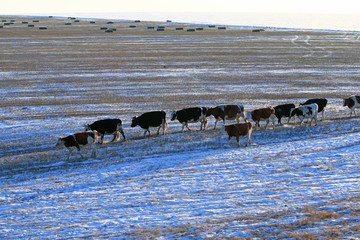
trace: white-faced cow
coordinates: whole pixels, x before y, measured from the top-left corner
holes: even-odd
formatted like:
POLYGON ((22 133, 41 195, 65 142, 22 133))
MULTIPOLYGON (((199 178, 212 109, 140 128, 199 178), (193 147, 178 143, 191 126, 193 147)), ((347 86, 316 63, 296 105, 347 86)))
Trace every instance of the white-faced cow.
POLYGON ((80 132, 64 137, 60 137, 57 142, 55 146, 55 148, 65 147, 69 150, 69 154, 67 160, 69 160, 73 150, 77 149, 82 158, 85 159, 81 152, 81 149, 90 148, 92 149, 92 157, 96 157, 96 149, 95 145, 98 137, 98 132, 96 131, 88 131, 86 132, 80 132))
POLYGON ((356 118, 356 115, 355 108, 360 108, 360 96, 356 96, 354 95, 352 96, 348 97, 350 98, 346 98, 345 97, 343 106, 345 106, 349 107, 351 111, 350 114, 350 116, 351 118, 353 111, 356 118))
POLYGON ((310 99, 305 102, 300 104, 302 106, 311 104, 315 104, 314 103, 318 105, 318 113, 322 112, 322 121, 326 120, 325 119, 325 114, 327 103, 328 102, 327 99, 323 98, 313 98, 315 99, 310 99))
POLYGON ((243 105, 223 105, 212 108, 209 108, 206 115, 209 116, 214 116, 216 120, 214 128, 215 130, 219 120, 222 119, 224 125, 226 124, 226 120, 237 120, 237 123, 239 123, 241 117, 245 119, 244 109, 243 105))
POLYGON ((207 125, 207 118, 206 113, 208 109, 209 108, 203 107, 194 107, 190 108, 187 108, 180 110, 172 112, 171 117, 171 121, 173 121, 177 119, 182 125, 182 131, 183 133, 185 126, 190 131, 192 130, 188 127, 188 123, 192 123, 201 122, 201 125, 200 130, 205 129, 207 125))
POLYGON ((300 126, 305 118, 310 119, 310 123, 309 125, 310 127, 313 120, 315 121, 315 127, 317 124, 318 106, 315 102, 314 104, 311 104, 297 107, 297 108, 292 109, 291 113, 291 117, 297 116, 299 118, 300 122, 300 126))
POLYGON ((282 117, 288 117, 288 124, 290 121, 290 113, 292 108, 295 108, 295 105, 293 104, 281 104, 283 105, 279 105, 275 107, 274 106, 275 111, 275 115, 278 119, 278 124, 281 125, 282 125, 281 120, 282 117))
POLYGON ((275 117, 276 119, 275 113, 275 109, 271 107, 266 107, 268 108, 263 108, 252 110, 254 111, 248 112, 246 114, 248 119, 251 119, 256 123, 255 128, 256 130, 258 126, 260 130, 260 121, 266 121, 265 129, 266 129, 268 125, 270 120, 271 120, 273 125, 273 129, 275 129, 275 117))
POLYGON ((242 136, 247 136, 247 146, 251 144, 251 135, 253 126, 252 123, 248 122, 246 123, 241 123, 228 125, 224 125, 225 131, 227 132, 230 141, 231 137, 236 137, 237 142, 240 147, 239 137, 242 136))
POLYGON ((166 127, 167 127, 166 118, 166 113, 163 111, 151 111, 153 112, 149 112, 145 113, 138 117, 135 116, 132 120, 131 128, 132 127, 134 127, 139 126, 144 129, 145 129, 144 136, 145 137, 147 132, 148 132, 150 137, 150 132, 149 128, 152 127, 158 127, 157 135, 159 135, 160 130, 162 127, 163 131, 163 135, 165 135, 166 127))
POLYGON ((102 144, 103 143, 104 135, 113 135, 113 138, 111 142, 113 142, 116 137, 118 142, 120 139, 120 133, 121 133, 124 139, 125 140, 126 140, 122 125, 122 121, 119 119, 102 119, 104 120, 100 120, 93 122, 95 123, 85 125, 85 131, 94 130, 98 132, 101 137, 100 143, 102 144))

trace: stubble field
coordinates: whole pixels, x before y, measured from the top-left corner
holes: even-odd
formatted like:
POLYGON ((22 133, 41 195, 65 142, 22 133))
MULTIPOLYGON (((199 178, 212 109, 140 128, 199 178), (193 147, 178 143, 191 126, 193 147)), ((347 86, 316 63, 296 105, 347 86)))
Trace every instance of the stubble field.
POLYGON ((349 118, 349 110, 342 106, 342 98, 359 93, 360 35, 356 32, 325 32, 270 29, 253 33, 250 28, 229 27, 225 29, 166 22, 118 22, 107 24, 105 20, 96 20, 96 24, 84 19, 79 21, 57 18, 41 18, 31 27, 21 21, 33 22, 34 17, 5 17, 1 19, 14 19, 15 23, 0 29, 0 83, 1 87, 0 98, 0 236, 13 239, 36 238, 117 238, 121 239, 136 238, 293 238, 360 238, 359 178, 360 122, 358 118, 349 118), (254 131, 252 146, 238 148, 234 138, 230 142, 220 128, 213 130, 214 118, 209 118, 209 128, 201 133, 199 124, 191 124, 192 132, 181 133, 181 124, 169 120, 171 111, 194 106, 214 106, 222 104, 243 104, 247 110, 286 103, 298 104, 312 97, 325 97, 329 100, 325 121, 321 121, 318 126, 300 127, 291 123, 271 129, 254 131), (84 124, 108 117, 122 119, 127 140, 114 143, 107 142, 97 147, 98 155, 96 159, 81 160, 77 153, 67 162, 67 149, 53 149, 58 137, 83 130, 84 124), (132 117, 151 110, 163 110, 167 112, 169 126, 166 135, 143 138, 143 129, 130 127, 132 117), (110 34, 99 28, 104 26, 117 29, 110 34), (204 29, 189 33, 187 29, 200 27, 204 29), (164 31, 156 31, 158 25, 166 26, 164 31), (47 26, 47 30, 40 30, 38 26, 47 26))

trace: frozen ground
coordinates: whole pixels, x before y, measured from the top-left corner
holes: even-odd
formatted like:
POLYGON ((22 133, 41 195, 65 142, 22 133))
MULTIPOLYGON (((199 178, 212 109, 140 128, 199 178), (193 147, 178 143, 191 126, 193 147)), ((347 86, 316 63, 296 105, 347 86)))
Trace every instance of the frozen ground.
POLYGON ((147 33, 120 29, 116 35, 89 34, 90 26, 84 25, 86 32, 77 36, 60 36, 50 31, 41 36, 30 36, 25 40, 21 27, 17 28, 1 39, 2 66, 0 65, 1 100, 0 117, 0 237, 6 239, 57 239, 90 238, 133 239, 187 239, 220 238, 360 239, 359 169, 360 118, 348 118, 349 110, 342 106, 342 97, 360 93, 358 43, 358 33, 285 31, 269 31, 252 35, 248 29, 230 30, 226 34, 205 30, 203 34, 147 33), (235 139, 229 140, 220 129, 212 130, 214 122, 211 118, 208 131, 198 132, 199 124, 191 124, 192 132, 181 133, 181 124, 170 121, 166 136, 142 137, 143 131, 138 128, 130 128, 131 117, 146 111, 163 109, 167 112, 191 106, 212 106, 229 103, 242 103, 248 110, 290 102, 297 104, 311 97, 325 97, 329 100, 326 119, 317 126, 299 127, 291 123, 273 129, 254 131, 252 146, 238 148, 235 139), (121 117, 128 141, 112 143, 108 142, 98 147, 97 159, 81 160, 77 154, 66 162, 67 150, 53 149, 57 138, 83 129, 82 125, 106 117, 121 117))

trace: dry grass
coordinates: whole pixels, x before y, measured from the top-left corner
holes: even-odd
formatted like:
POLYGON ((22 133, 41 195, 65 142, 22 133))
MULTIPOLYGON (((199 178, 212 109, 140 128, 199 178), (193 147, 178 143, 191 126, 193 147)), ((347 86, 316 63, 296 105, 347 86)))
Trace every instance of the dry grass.
MULTIPOLYGON (((172 226, 149 228, 138 228, 126 233, 130 238, 153 239, 163 236, 184 237, 193 237, 197 238, 208 234, 215 236, 206 239, 229 239, 229 237, 219 233, 227 228, 237 224, 246 222, 248 227, 256 223, 256 228, 247 227, 241 231, 247 231, 249 236, 247 239, 266 239, 270 238, 281 239, 285 238, 296 239, 338 239, 346 237, 348 234, 352 234, 359 232, 360 224, 349 220, 354 218, 354 212, 359 216, 356 202, 360 196, 358 195, 350 198, 334 199, 333 202, 341 203, 343 208, 337 212, 320 210, 326 206, 321 205, 315 206, 309 206, 296 210, 289 210, 277 212, 266 212, 253 216, 240 214, 237 216, 211 220, 204 222, 194 223, 177 226, 172 226), (321 226, 320 230, 315 231, 311 230, 315 225, 321 226), (337 219, 339 221, 331 221, 337 219)), ((238 238, 234 237, 233 239, 246 239, 244 238, 238 238)))
MULTIPOLYGON (((357 59, 356 51, 351 51, 351 42, 342 41, 340 33, 279 31, 268 30, 262 33, 252 33, 250 29, 242 28, 229 28, 225 31, 207 28, 203 31, 192 33, 174 30, 180 24, 166 22, 166 32, 149 31, 146 26, 160 23, 140 22, 135 30, 128 27, 131 22, 116 22, 110 26, 118 29, 115 33, 107 34, 99 29, 107 21, 99 21, 95 24, 90 24, 88 20, 83 20, 70 26, 63 25, 68 19, 40 18, 40 25, 49 26, 48 30, 39 30, 38 27, 29 28, 20 22, 24 20, 31 22, 31 18, 15 18, 15 24, 1 29, 0 52, 5 53, 1 66, 8 71, 21 72, 31 70, 29 77, 35 76, 35 80, 28 80, 26 75, 18 81, 11 77, 1 81, 0 85, 3 90, 8 86, 19 87, 25 85, 37 85, 46 87, 40 98, 36 88, 25 93, 11 94, 0 103, 1 107, 16 106, 56 105, 113 103, 124 102, 131 104, 142 103, 161 103, 166 108, 166 102, 201 101, 215 101, 219 99, 226 101, 239 101, 247 99, 263 99, 325 97, 324 93, 274 92, 269 93, 261 91, 255 95, 247 92, 237 93, 230 93, 219 91, 212 92, 207 86, 224 87, 240 84, 268 83, 293 84, 300 88, 323 86, 341 86, 348 78, 339 77, 335 82, 331 76, 322 77, 321 81, 313 81, 318 79, 316 73, 295 72, 291 74, 270 74, 257 76, 256 71, 252 75, 226 76, 209 74, 196 77, 196 71, 208 72, 220 70, 233 71, 251 70, 251 66, 273 66, 268 70, 276 70, 287 65, 296 65, 306 70, 312 70, 311 65, 317 63, 320 58, 303 58, 310 51, 294 45, 291 41, 294 35, 299 35, 300 39, 309 36, 322 41, 313 41, 314 55, 318 54, 322 61, 335 66, 341 63, 341 66, 352 65, 351 59, 357 59), (183 75, 165 76, 143 79, 141 75, 145 69, 154 72, 181 72, 194 71, 195 75, 184 77, 183 75), (110 73, 115 72, 115 76, 101 78, 101 76, 84 78, 76 74, 95 73, 110 73), (99 81, 104 89, 96 89, 96 95, 88 95, 88 91, 77 86, 96 86, 99 81), (332 54, 327 58, 321 58, 324 54, 319 51, 324 44, 332 54), (153 89, 151 84, 164 84, 164 88, 153 89), (64 77, 51 77, 52 70, 55 75, 65 73, 64 77), (194 93, 194 88, 203 89, 202 94, 194 93), (162 93, 177 91, 179 93, 170 95, 162 93), (140 94, 153 91, 153 96, 140 94), (128 74, 124 85, 124 73, 128 74), (230 39, 224 41, 224 34, 230 39), (21 97, 14 102, 16 95, 21 97), (44 75, 48 70, 51 75, 44 75), (120 89, 115 91, 105 88, 120 89), (333 40, 333 36, 340 40, 333 40), (66 84, 65 88, 59 86, 66 84)), ((329 93, 326 97, 343 97, 338 93, 329 93)), ((64 114, 88 114, 88 112, 81 113, 77 111, 64 114)), ((104 113, 100 111, 93 114, 100 115, 104 113)), ((299 45, 306 45, 303 40, 299 45)))

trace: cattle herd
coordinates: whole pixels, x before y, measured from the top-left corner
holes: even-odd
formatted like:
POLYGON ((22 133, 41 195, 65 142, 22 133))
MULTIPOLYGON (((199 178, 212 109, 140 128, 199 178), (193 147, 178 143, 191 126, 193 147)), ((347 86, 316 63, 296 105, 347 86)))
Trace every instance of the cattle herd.
MULTIPOLYGON (((274 130, 276 118, 278 119, 278 124, 282 126, 281 119, 287 116, 289 124, 291 118, 299 118, 299 125, 301 125, 304 119, 309 119, 309 126, 314 122, 317 126, 318 118, 317 120, 318 113, 322 112, 322 120, 325 120, 325 111, 327 103, 327 99, 323 98, 310 99, 296 107, 295 104, 284 104, 273 107, 262 108, 251 111, 245 111, 243 105, 223 105, 209 108, 207 107, 195 107, 182 109, 171 113, 171 121, 178 120, 182 125, 182 133, 185 127, 191 131, 187 123, 192 123, 201 122, 200 130, 205 130, 208 124, 207 118, 212 116, 216 119, 214 129, 216 129, 218 121, 222 120, 224 129, 227 133, 230 139, 235 136, 240 147, 239 137, 243 136, 247 136, 247 145, 251 144, 251 134, 253 130, 253 124, 247 120, 252 120, 255 124, 255 129, 260 128, 260 121, 266 121, 265 130, 271 121, 274 130), (236 120, 237 124, 226 124, 226 120, 236 120), (245 123, 240 123, 240 119, 244 119, 245 123)), ((56 147, 66 147, 69 151, 68 160, 74 149, 77 149, 83 159, 85 157, 81 154, 80 147, 90 147, 92 150, 92 156, 96 158, 96 150, 95 146, 99 135, 101 136, 100 143, 103 144, 104 135, 113 135, 112 142, 116 139, 120 141, 120 132, 126 141, 125 134, 123 130, 121 119, 102 119, 91 124, 85 125, 85 131, 76 133, 65 137, 60 137, 57 142, 56 147)), ((166 113, 163 111, 153 111, 147 112, 139 116, 132 119, 131 127, 139 126, 145 130, 144 138, 147 132, 150 136, 150 127, 158 127, 157 133, 159 136, 161 128, 164 136, 168 124, 166 120, 166 113)), ((344 106, 350 107, 350 118, 354 112, 355 117, 356 115, 355 108, 360 108, 360 96, 354 96, 344 99, 344 106)))

